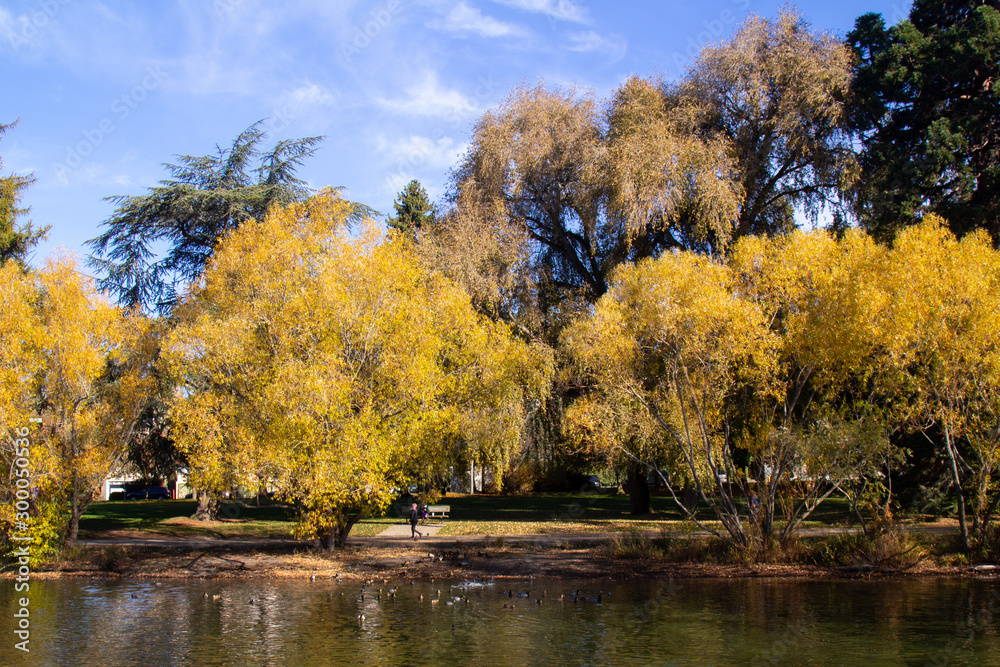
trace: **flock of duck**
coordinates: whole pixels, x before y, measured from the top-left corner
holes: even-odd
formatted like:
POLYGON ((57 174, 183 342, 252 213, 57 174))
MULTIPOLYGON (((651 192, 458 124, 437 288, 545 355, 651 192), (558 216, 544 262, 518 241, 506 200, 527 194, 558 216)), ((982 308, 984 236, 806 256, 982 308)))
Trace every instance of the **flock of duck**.
MULTIPOLYGON (((556 598, 549 598, 545 589, 539 597, 532 598, 530 589, 516 592, 512 588, 504 591, 500 591, 499 595, 512 601, 503 603, 503 608, 508 610, 517 609, 514 599, 524 599, 535 605, 541 605, 547 600, 560 603, 603 605, 604 600, 610 598, 611 594, 602 590, 592 595, 583 594, 579 589, 561 594, 556 598)), ((357 596, 357 601, 362 603, 366 600, 379 602, 384 598, 395 599, 399 587, 380 588, 374 594, 371 589, 375 580, 366 580, 357 596)), ((448 595, 443 595, 441 589, 436 589, 436 597, 419 594, 417 598, 419 602, 428 602, 432 605, 442 604, 449 606, 470 604, 467 595, 452 595, 450 589, 448 595)), ((467 590, 494 586, 494 581, 466 581, 451 587, 453 589, 467 590)), ((358 614, 358 620, 363 622, 367 617, 363 614, 358 614)), ((410 580, 408 585, 412 586, 414 582, 410 580)), ((345 595, 341 591, 340 596, 345 595)))
MULTIPOLYGON (((499 595, 512 601, 503 603, 503 608, 508 610, 517 609, 514 599, 524 599, 535 605, 542 605, 546 600, 561 603, 602 605, 605 599, 610 598, 611 594, 602 590, 592 595, 583 594, 579 589, 562 594, 555 598, 549 598, 545 589, 539 597, 532 598, 530 589, 516 592, 512 589, 499 591, 499 595)), ((451 586, 448 595, 443 595, 441 589, 436 589, 436 597, 419 594, 417 598, 419 602, 427 601, 432 605, 443 603, 447 606, 470 604, 467 595, 451 595, 451 589, 457 589, 466 591, 494 587, 493 579, 482 581, 467 581, 451 586)), ((399 590, 398 586, 380 587, 374 592, 375 579, 368 579, 363 584, 356 598, 358 602, 390 600, 394 600, 399 590)), ((210 594, 205 592, 202 597, 217 602, 222 597, 218 594, 210 594)), ((362 622, 367 619, 363 613, 358 615, 357 619, 362 622)), ((256 600, 250 597, 248 604, 252 605, 256 604, 256 600)), ((339 576, 334 579, 339 583, 343 581, 339 576)), ((408 585, 413 586, 415 581, 409 580, 408 585)), ((312 575, 311 580, 316 582, 316 576, 312 575)), ((528 584, 533 583, 529 574, 528 584)), ((344 596, 344 592, 339 592, 337 596, 344 596)), ((389 580, 382 580, 383 585, 389 580)), ((332 591, 328 596, 333 597, 332 591)), ((133 598, 138 597, 132 593, 133 598)))

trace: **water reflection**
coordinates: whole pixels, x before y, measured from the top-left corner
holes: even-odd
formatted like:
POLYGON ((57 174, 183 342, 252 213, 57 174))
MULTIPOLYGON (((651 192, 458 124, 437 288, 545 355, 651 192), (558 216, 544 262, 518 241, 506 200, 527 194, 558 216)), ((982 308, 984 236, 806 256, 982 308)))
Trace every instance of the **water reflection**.
MULTIPOLYGON (((463 660, 492 666, 535 664, 595 665, 602 664, 793 664, 797 665, 1000 664, 1000 582, 930 579, 883 582, 835 581, 713 581, 656 579, 636 582, 582 581, 517 581, 470 589, 452 588, 453 582, 378 583, 362 591, 359 582, 258 580, 79 581, 70 579, 31 582, 31 653, 26 660, 8 638, 0 648, 0 665, 321 665, 452 664, 463 660)), ((9 620, 17 606, 12 581, 1 583, 0 612, 9 620)))

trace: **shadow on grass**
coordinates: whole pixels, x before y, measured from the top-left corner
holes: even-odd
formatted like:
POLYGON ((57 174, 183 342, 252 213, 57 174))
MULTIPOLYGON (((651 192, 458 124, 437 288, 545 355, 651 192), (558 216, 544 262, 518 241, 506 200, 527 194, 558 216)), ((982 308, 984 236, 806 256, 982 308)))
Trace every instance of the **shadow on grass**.
MULTIPOLYGON (((82 533, 93 535, 115 530, 138 530, 174 534, 200 533, 222 535, 219 531, 206 529, 194 529, 185 526, 166 523, 170 519, 191 517, 197 508, 197 502, 189 500, 158 500, 154 501, 100 501, 92 503, 81 519, 80 528, 82 533)), ((258 526, 263 532, 274 532, 263 529, 269 524, 288 524, 290 529, 296 519, 294 508, 281 505, 271 505, 259 507, 232 504, 224 507, 223 517, 232 520, 234 527, 244 525, 255 533, 258 526)))
MULTIPOLYGON (((450 518, 457 521, 509 521, 513 522, 568 521, 584 524, 640 518, 631 514, 628 496, 597 492, 587 493, 567 493, 539 494, 527 496, 489 496, 481 495, 448 497, 440 502, 451 506, 450 518)), ((809 517, 809 521, 826 524, 841 523, 851 518, 848 503, 841 499, 828 499, 809 517)), ((652 520, 683 520, 684 516, 669 495, 654 494, 651 498, 653 515, 642 515, 652 520)), ((698 519, 712 521, 716 517, 706 505, 700 505, 697 511, 698 519)), ((749 511, 742 502, 744 515, 749 515, 749 511)))

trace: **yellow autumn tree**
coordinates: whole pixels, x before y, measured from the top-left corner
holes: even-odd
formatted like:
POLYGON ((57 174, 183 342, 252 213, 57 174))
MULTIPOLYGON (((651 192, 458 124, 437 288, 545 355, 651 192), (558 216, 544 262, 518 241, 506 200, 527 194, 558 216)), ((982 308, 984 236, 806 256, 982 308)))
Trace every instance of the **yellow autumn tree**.
POLYGON ((887 315, 893 325, 883 343, 893 356, 901 378, 910 385, 910 426, 933 436, 939 433, 956 499, 962 542, 967 551, 972 545, 972 538, 984 539, 1000 498, 994 475, 1000 460, 1000 258, 986 234, 971 234, 958 241, 941 218, 930 215, 922 223, 899 234, 887 259, 885 283, 891 287, 887 315), (971 532, 967 514, 972 513, 971 532))
MULTIPOLYGON (((13 459, 13 430, 29 425, 29 419, 41 419, 41 427, 31 427, 33 443, 28 464, 34 503, 28 522, 41 554, 52 549, 63 539, 68 545, 75 542, 80 518, 108 475, 121 465, 150 383, 150 323, 140 316, 128 316, 97 293, 90 279, 77 271, 73 262, 55 259, 39 271, 23 271, 10 262, 0 268, 0 303, 3 307, 0 342, 3 378, 0 412, 5 431, 4 458, 13 459)), ((6 534, 25 519, 7 512, 2 517, 6 534)), ((4 481, 3 493, 13 494, 13 479, 4 481)), ((5 512, 15 506, 4 503, 5 512)))
POLYGON ((827 497, 840 492, 856 500, 867 482, 877 478, 893 454, 887 438, 890 420, 878 402, 889 394, 885 379, 897 377, 879 336, 886 296, 880 288, 885 251, 860 234, 849 234, 841 242, 821 231, 768 238, 742 238, 724 263, 682 252, 619 269, 607 295, 597 305, 594 315, 577 325, 564 340, 593 378, 595 391, 570 411, 571 430, 600 447, 662 469, 664 481, 686 516, 696 521, 690 502, 681 502, 676 490, 692 484, 697 498, 712 509, 724 530, 717 535, 740 546, 766 545, 773 535, 784 541, 827 497), (743 509, 742 498, 758 494, 761 508, 752 514, 743 509))
POLYGON ((445 444, 459 438, 482 460, 502 471, 508 453, 518 442, 527 398, 547 386, 548 357, 512 338, 506 326, 490 322, 474 312, 467 295, 447 279, 424 270, 402 240, 387 242, 373 225, 366 225, 355 235, 346 228, 350 205, 330 191, 272 213, 263 221, 246 225, 223 241, 202 279, 178 310, 179 323, 165 345, 164 362, 181 387, 171 407, 175 440, 191 461, 193 483, 215 495, 239 487, 269 486, 301 509, 301 536, 316 539, 324 550, 343 545, 353 525, 364 513, 384 510, 396 492, 423 468, 444 463, 445 444))
MULTIPOLYGON (((608 294, 597 303, 593 316, 575 325, 566 335, 565 342, 589 372, 605 404, 615 406, 641 405, 660 431, 666 446, 677 454, 681 470, 663 470, 634 447, 641 439, 610 440, 612 445, 626 457, 636 459, 658 471, 680 510, 690 519, 729 543, 746 546, 751 538, 734 498, 740 487, 732 484, 740 474, 730 437, 728 405, 741 394, 767 394, 775 391, 775 351, 777 343, 757 305, 732 293, 730 271, 725 265, 693 253, 673 253, 616 270, 608 294), (699 500, 709 506, 722 526, 722 532, 702 522, 678 494, 680 479, 693 485, 699 500)), ((645 415, 630 408, 618 415, 635 415, 640 421, 634 433, 646 432, 645 415)), ((580 420, 581 412, 573 411, 570 419, 580 420)))
POLYGON ((773 237, 746 237, 736 245, 728 261, 735 275, 734 291, 757 303, 779 341, 778 374, 781 389, 770 402, 758 402, 759 423, 747 444, 755 474, 763 487, 761 519, 766 536, 776 517, 778 499, 784 502, 788 517, 780 537, 785 538, 831 493, 848 496, 867 535, 870 529, 861 508, 878 496, 886 508, 890 500, 888 493, 878 494, 885 471, 898 461, 898 453, 890 444, 888 436, 905 417, 896 368, 884 344, 887 332, 886 311, 889 298, 885 281, 886 250, 859 231, 850 231, 838 240, 822 229, 773 237), (781 487, 800 491, 795 503, 778 495, 781 487))

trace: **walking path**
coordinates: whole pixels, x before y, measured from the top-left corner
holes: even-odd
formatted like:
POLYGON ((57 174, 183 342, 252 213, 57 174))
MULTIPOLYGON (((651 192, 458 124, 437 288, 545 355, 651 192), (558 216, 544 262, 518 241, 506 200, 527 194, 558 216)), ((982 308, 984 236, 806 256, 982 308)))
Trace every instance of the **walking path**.
MULTIPOLYGON (((404 524, 392 524, 376 536, 380 538, 396 538, 411 539, 411 531, 409 523, 404 524)), ((417 531, 424 536, 434 536, 443 526, 443 524, 426 524, 417 526, 417 531)))

